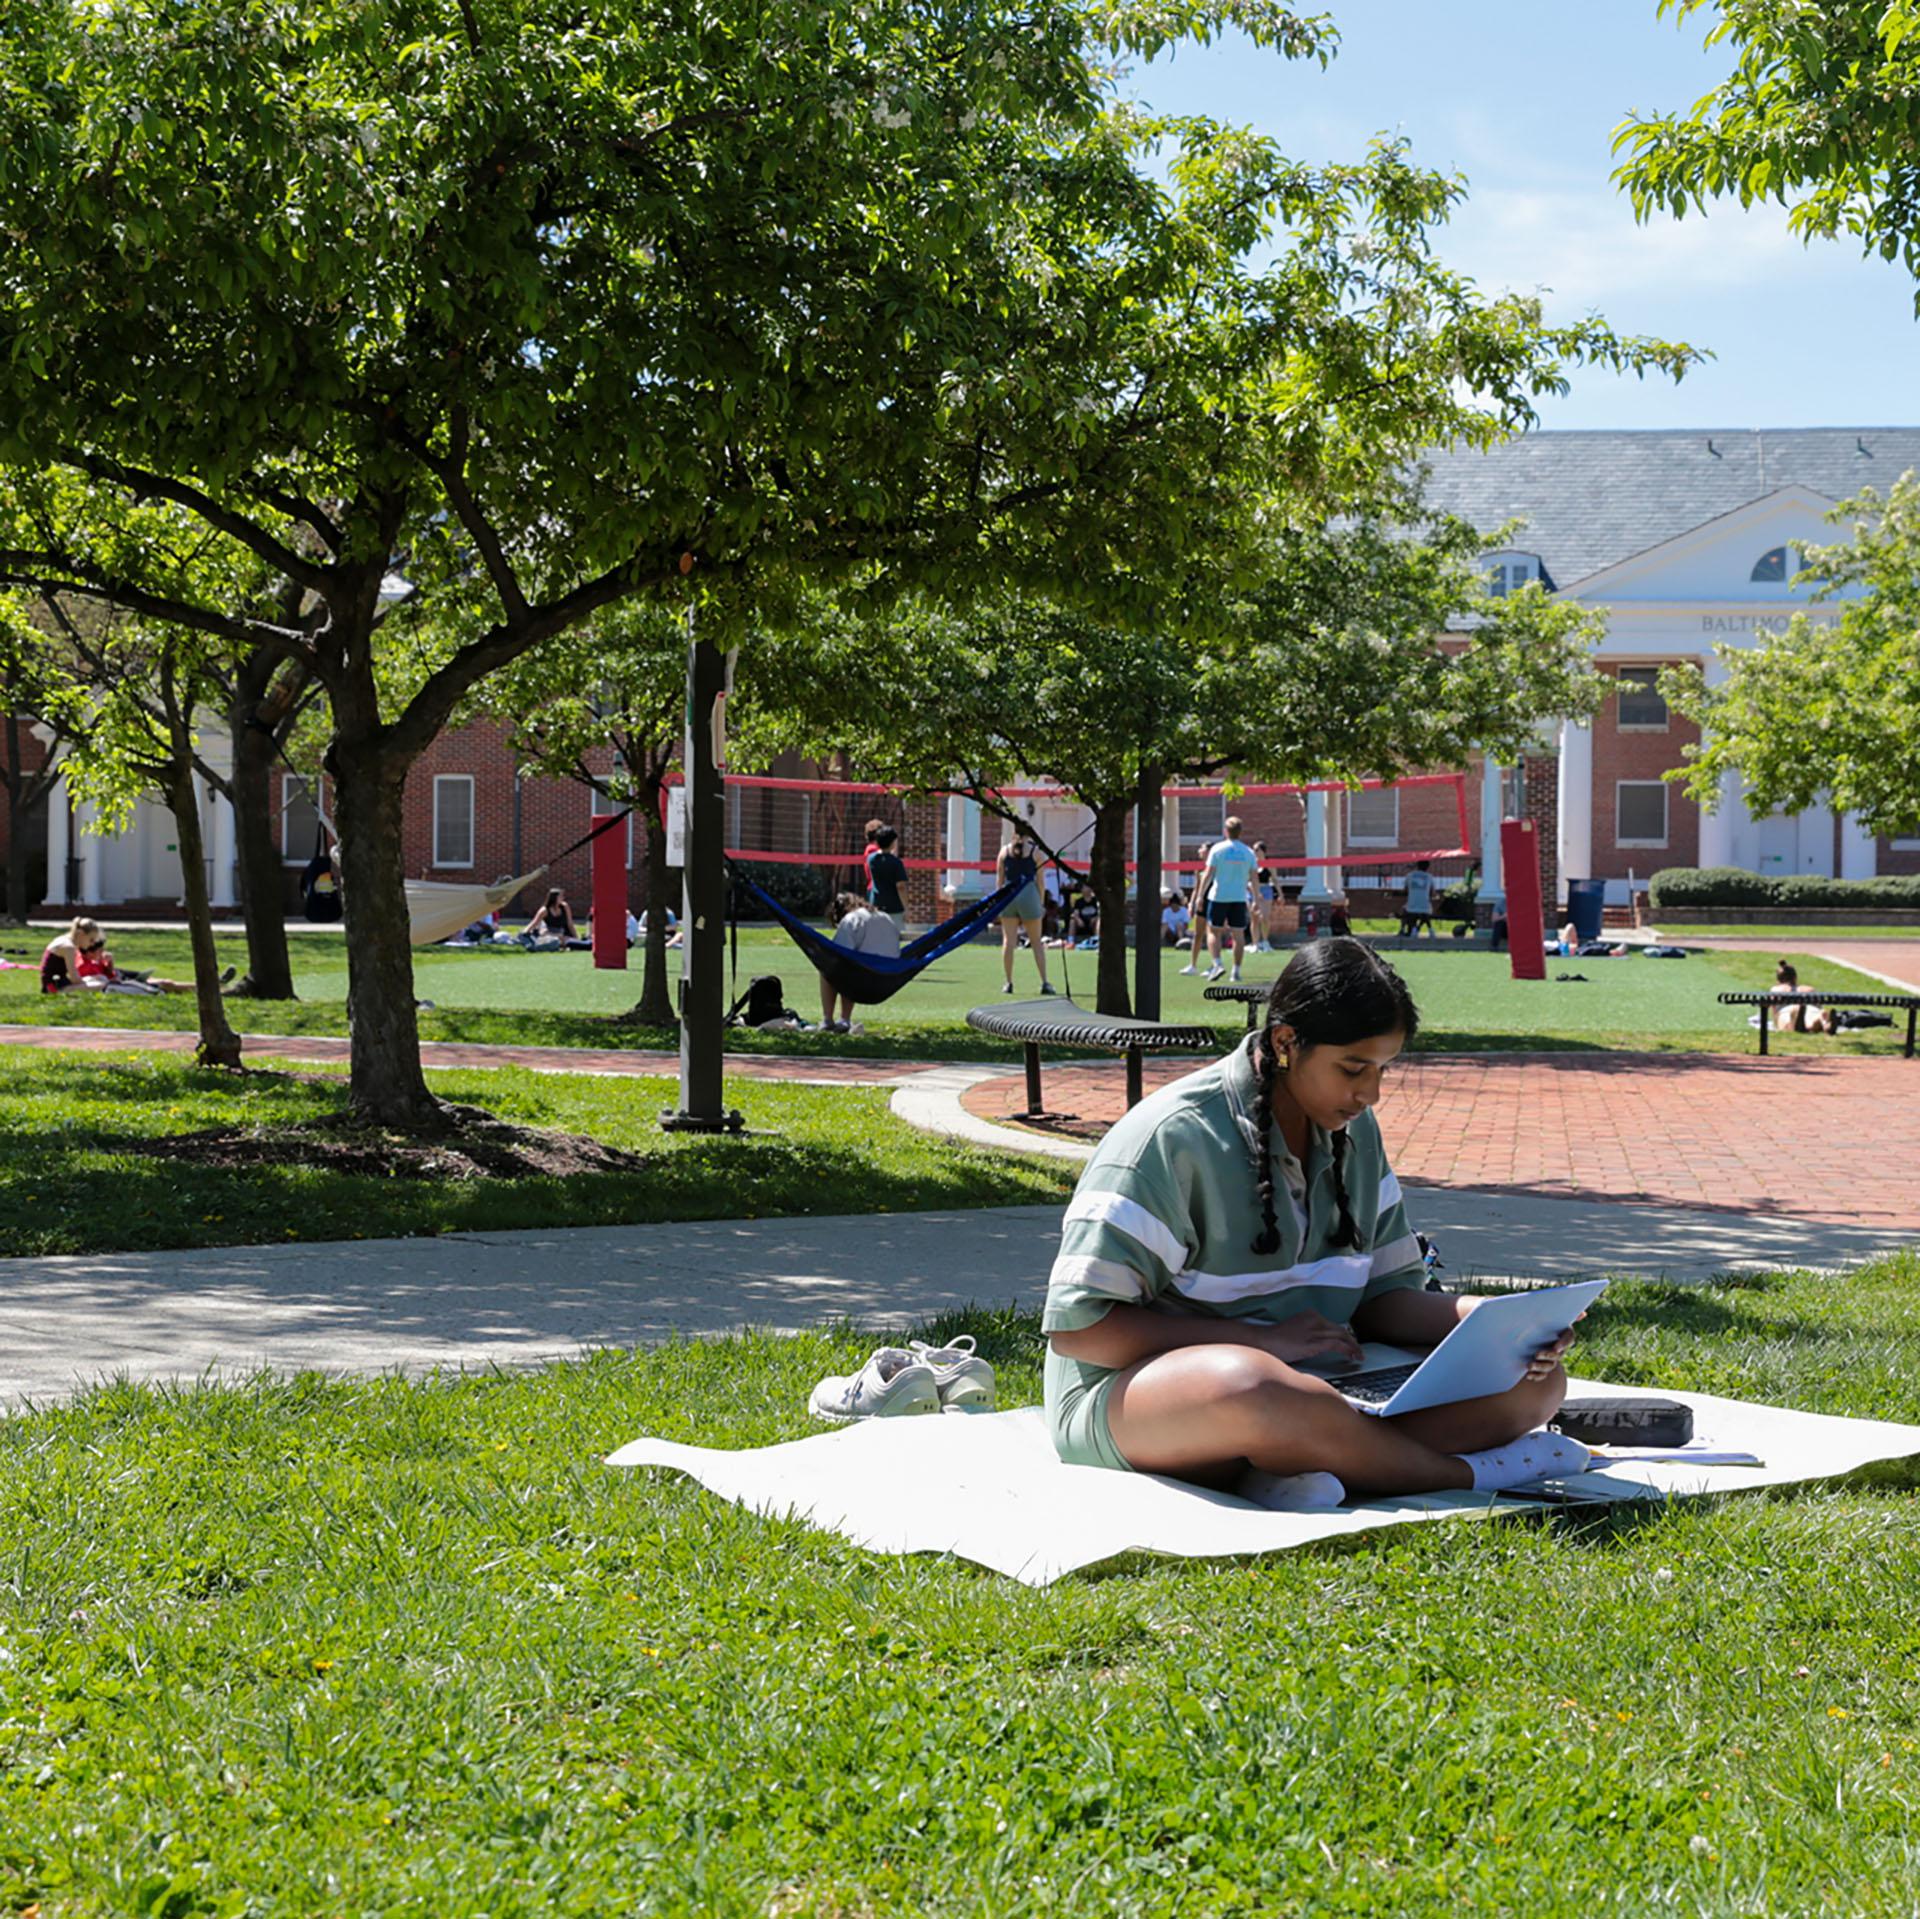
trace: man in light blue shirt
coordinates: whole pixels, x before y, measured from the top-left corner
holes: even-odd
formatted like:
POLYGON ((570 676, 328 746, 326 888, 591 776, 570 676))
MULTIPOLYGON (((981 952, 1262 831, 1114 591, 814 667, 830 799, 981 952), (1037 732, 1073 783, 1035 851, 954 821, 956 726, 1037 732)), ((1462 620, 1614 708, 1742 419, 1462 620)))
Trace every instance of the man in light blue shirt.
POLYGON ((1209 886, 1207 907, 1210 968, 1205 979, 1217 981, 1224 969, 1220 960, 1223 929, 1232 935, 1232 980, 1240 981, 1249 920, 1249 901, 1259 865, 1258 856, 1241 841, 1243 822, 1232 816, 1224 822, 1226 838, 1210 847, 1202 879, 1209 886))

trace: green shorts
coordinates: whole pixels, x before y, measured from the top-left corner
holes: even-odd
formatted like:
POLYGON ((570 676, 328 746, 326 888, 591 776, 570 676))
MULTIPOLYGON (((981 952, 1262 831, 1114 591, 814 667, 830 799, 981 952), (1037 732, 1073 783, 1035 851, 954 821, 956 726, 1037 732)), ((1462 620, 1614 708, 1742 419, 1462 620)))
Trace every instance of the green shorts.
POLYGON ((1062 1356, 1049 1348, 1044 1366, 1044 1401, 1049 1433, 1059 1457, 1065 1463, 1128 1472, 1135 1470, 1111 1438, 1106 1406, 1118 1374, 1113 1370, 1091 1366, 1062 1356))

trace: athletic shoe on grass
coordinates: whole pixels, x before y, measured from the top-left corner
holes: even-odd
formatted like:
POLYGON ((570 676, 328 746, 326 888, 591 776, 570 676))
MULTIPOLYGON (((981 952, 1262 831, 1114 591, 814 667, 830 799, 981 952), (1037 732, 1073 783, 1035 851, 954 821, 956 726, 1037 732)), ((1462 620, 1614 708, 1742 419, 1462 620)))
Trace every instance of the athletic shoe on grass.
POLYGON ((1182 975, 1193 975, 1196 971, 1196 966, 1190 962, 1177 970, 1182 975))
POLYGON ((826 1377, 815 1386, 809 1400, 809 1410, 816 1418, 839 1421, 939 1413, 941 1401, 934 1371, 907 1349, 884 1347, 875 1350, 857 1374, 826 1377))
POLYGON ((1210 983, 1221 978, 1226 969, 1218 964, 1211 966, 1204 976, 1205 981, 1210 983))
POLYGON ((942 1410, 948 1412, 991 1412, 995 1405, 996 1384, 992 1366, 976 1354, 974 1336, 962 1333, 937 1349, 917 1340, 910 1342, 912 1353, 933 1373, 942 1410))

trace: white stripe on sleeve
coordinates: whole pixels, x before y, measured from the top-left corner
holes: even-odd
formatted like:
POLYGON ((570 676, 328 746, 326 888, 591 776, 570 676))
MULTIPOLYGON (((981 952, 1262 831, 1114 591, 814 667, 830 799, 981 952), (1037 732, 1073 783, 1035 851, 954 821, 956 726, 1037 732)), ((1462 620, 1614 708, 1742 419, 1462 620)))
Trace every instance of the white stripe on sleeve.
POLYGON ((1130 1302, 1142 1301, 1151 1297, 1151 1289, 1145 1277, 1136 1270, 1118 1262, 1088 1256, 1064 1254, 1057 1256, 1050 1273, 1049 1286, 1130 1302))
POLYGON ((1378 1204, 1380 1212, 1384 1212, 1402 1199, 1402 1190, 1396 1175, 1389 1169, 1384 1173, 1380 1182, 1378 1204))
POLYGON ((1410 1232, 1400 1238, 1374 1250, 1370 1262, 1370 1277, 1378 1278, 1421 1263, 1422 1253, 1416 1236, 1410 1232))
POLYGON ((1185 1244, 1173 1230, 1140 1203, 1120 1193, 1108 1191, 1076 1191, 1066 1210, 1063 1223, 1082 1221, 1110 1225, 1130 1237, 1163 1262, 1172 1271, 1177 1273, 1188 1258, 1185 1244))
POLYGON ((1285 1268, 1235 1274, 1214 1274, 1192 1271, 1179 1274, 1175 1282, 1178 1292, 1190 1298, 1218 1304, 1232 1302, 1263 1294, 1276 1294, 1301 1287, 1322 1286, 1356 1290, 1363 1288, 1371 1275, 1367 1254, 1340 1254, 1285 1268))

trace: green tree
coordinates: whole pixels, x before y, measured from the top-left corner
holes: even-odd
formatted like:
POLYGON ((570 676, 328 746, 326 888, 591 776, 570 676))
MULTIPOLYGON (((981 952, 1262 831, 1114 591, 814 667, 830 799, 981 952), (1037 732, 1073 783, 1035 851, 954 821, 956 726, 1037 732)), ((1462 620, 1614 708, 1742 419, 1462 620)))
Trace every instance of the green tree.
POLYGON ((582 784, 617 808, 631 808, 646 878, 647 915, 642 992, 629 1017, 639 1026, 670 1026, 675 1017, 668 981, 666 907, 673 903, 675 870, 668 866, 663 806, 669 775, 680 756, 688 641, 685 619, 655 604, 641 602, 611 607, 485 682, 471 713, 504 726, 517 761, 582 784), (595 761, 610 752, 612 770, 596 768, 595 761))
POLYGON ((1821 623, 1795 613, 1783 632, 1750 649, 1718 647, 1725 678, 1712 685, 1696 666, 1667 669, 1661 688, 1674 706, 1701 724, 1702 736, 1673 775, 1709 809, 1717 803, 1724 774, 1739 773, 1754 811, 1800 811, 1826 797, 1836 809, 1855 812, 1872 832, 1895 837, 1920 833, 1920 481, 1908 473, 1882 498, 1870 491, 1834 510, 1831 519, 1853 522, 1853 541, 1808 549, 1802 580, 1817 582, 1816 599, 1838 599, 1839 619, 1821 623))
POLYGON ((1792 0, 1660 0, 1659 12, 1682 22, 1710 8, 1715 20, 1706 42, 1735 48, 1734 70, 1689 110, 1628 121, 1616 134, 1616 150, 1628 156, 1618 173, 1642 219, 1662 211, 1679 217, 1726 196, 1748 205, 1770 198, 1789 208, 1792 227, 1806 239, 1855 236, 1865 250, 1902 263, 1920 279, 1920 8, 1911 0, 1822 0, 1817 7, 1792 0))
POLYGON ((139 569, 115 575, 59 548, 0 552, 0 578, 112 603, 296 661, 324 687, 348 912, 353 1107, 383 1125, 444 1124, 420 1071, 400 855, 407 769, 482 679, 618 600, 753 595, 880 561, 893 589, 1006 581, 1116 602, 1150 550, 1173 554, 1256 510, 1275 471, 1297 504, 1341 500, 1433 430, 1436 392, 1488 396, 1441 412, 1469 437, 1496 433, 1580 356, 1679 367, 1685 351, 1617 340, 1597 321, 1548 333, 1529 302, 1485 299, 1432 264, 1426 240, 1456 191, 1388 146, 1353 168, 1309 169, 1228 128, 1151 120, 1116 100, 1112 61, 1233 20, 1292 55, 1325 51, 1326 30, 1266 0, 766 0, 750 13, 643 8, 631 0, 318 0, 296 9, 189 1, 104 15, 86 0, 18 0, 0 95, 0 225, 11 237, 0 297, 0 460, 177 506, 302 591, 292 619, 173 599, 139 569), (396 646, 424 665, 403 701, 380 662, 396 646), (415 612, 395 622, 382 585, 398 563, 415 612), (1161 140, 1178 143, 1165 185, 1145 171, 1161 140))
MULTIPOLYGON (((1591 712, 1603 686, 1585 662, 1602 623, 1589 611, 1530 588, 1501 600, 1488 597, 1475 562, 1485 542, 1464 526, 1435 528, 1420 542, 1373 524, 1294 534, 1276 543, 1265 578, 1223 600, 1220 581, 1186 583, 1186 632, 1169 636, 1094 620, 1071 608, 1026 598, 992 599, 967 612, 929 604, 871 621, 827 621, 825 632, 763 648, 770 684, 753 684, 752 744, 843 752, 864 776, 973 795, 993 813, 1014 817, 994 789, 1040 776, 1072 791, 1094 816, 1086 860, 1107 934, 1126 925, 1128 817, 1169 780, 1235 777, 1270 781, 1355 780, 1462 763, 1475 749, 1516 756, 1545 716, 1591 712), (1443 650, 1435 636, 1465 609, 1475 617, 1461 647, 1443 650)), ((1097 961, 1099 1010, 1128 1011, 1127 954, 1121 937, 1102 937, 1097 961)), ((1157 940, 1158 900, 1146 899, 1139 922, 1157 940)))

